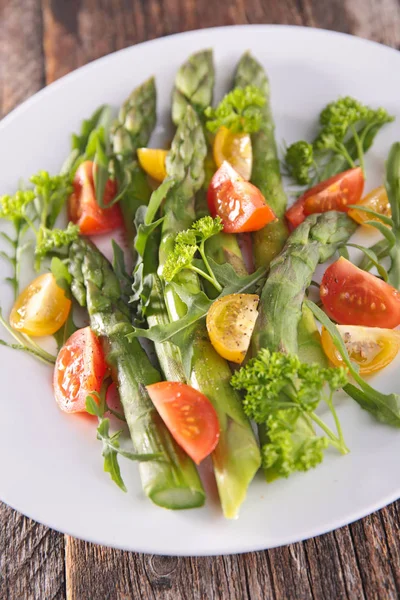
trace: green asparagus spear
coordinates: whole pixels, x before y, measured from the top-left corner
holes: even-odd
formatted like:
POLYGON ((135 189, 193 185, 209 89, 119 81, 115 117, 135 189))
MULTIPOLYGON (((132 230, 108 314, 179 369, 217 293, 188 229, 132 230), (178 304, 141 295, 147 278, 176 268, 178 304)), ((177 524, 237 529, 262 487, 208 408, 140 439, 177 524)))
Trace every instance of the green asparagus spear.
POLYGON ((207 49, 191 55, 189 58, 179 69, 176 76, 172 100, 172 120, 177 127, 186 115, 186 107, 190 106, 197 112, 199 117, 202 118, 204 109, 212 103, 214 80, 215 76, 213 62, 213 53, 211 49, 207 49))
POLYGON ((128 341, 127 334, 132 333, 133 329, 126 306, 120 301, 121 293, 119 283, 109 263, 99 251, 88 241, 81 239, 71 245, 69 269, 72 276, 72 290, 80 305, 87 306, 92 330, 101 337, 107 362, 111 369, 118 388, 126 419, 135 449, 139 453, 161 453, 164 460, 141 463, 139 467, 144 492, 154 503, 165 508, 178 509, 197 507, 203 505, 205 496, 198 474, 193 463, 175 442, 164 425, 147 394, 145 386, 160 381, 160 374, 150 363, 144 351, 137 340, 128 341))
POLYGON ((156 123, 156 91, 154 78, 151 78, 134 90, 121 107, 117 120, 112 128, 111 137, 114 154, 116 158, 115 167, 119 187, 120 205, 129 238, 133 239, 135 234, 134 225, 134 217, 139 206, 147 204, 151 194, 151 190, 146 175, 139 165, 136 153, 138 148, 146 146, 156 123))
POLYGON ((284 216, 287 200, 282 184, 278 154, 274 134, 274 123, 271 109, 269 81, 262 66, 247 52, 241 59, 237 67, 235 78, 235 86, 241 88, 251 85, 258 87, 264 93, 266 101, 262 108, 263 116, 260 130, 252 136, 253 164, 251 180, 253 184, 259 188, 270 206, 278 218, 276 222, 269 224, 261 230, 253 234, 254 255, 256 269, 260 266, 268 266, 275 256, 281 251, 288 236, 288 232, 284 216))
MULTIPOLYGON (((245 416, 238 395, 229 385, 231 374, 228 364, 215 351, 209 342, 204 323, 200 323, 192 333, 192 345, 188 339, 185 346, 181 345, 180 350, 181 356, 190 353, 190 346, 193 351, 189 383, 207 396, 213 404, 218 414, 221 430, 219 443, 212 457, 223 512, 226 517, 233 518, 237 516, 240 506, 245 498, 248 486, 260 465, 259 449, 249 422, 245 416)), ((179 183, 168 194, 165 205, 165 217, 162 228, 162 236, 159 255, 161 276, 164 263, 174 246, 176 234, 189 227, 195 218, 194 195, 203 183, 203 165, 206 148, 202 127, 194 111, 189 107, 177 130, 167 162, 167 174, 179 183)), ((164 289, 164 297, 171 320, 177 320, 185 315, 186 307, 177 294, 175 285, 180 286, 193 295, 200 291, 198 276, 194 272, 186 270, 178 274, 173 284, 165 284, 164 289)), ((155 344, 163 371, 168 375, 170 368, 160 350, 161 344, 155 344)))
MULTIPOLYGON (((212 50, 204 50, 190 56, 188 60, 180 67, 176 77, 172 101, 172 119, 177 126, 185 115, 186 106, 190 105, 197 113, 204 127, 204 111, 212 103, 215 75, 212 50)), ((246 269, 236 235, 221 233, 207 241, 206 247, 207 255, 220 264, 227 262, 232 265, 238 274, 246 274, 246 269)), ((207 202, 207 190, 211 179, 216 170, 216 166, 212 154, 212 140, 209 132, 205 127, 204 132, 207 144, 207 153, 204 166, 205 175, 203 184, 196 194, 195 203, 195 211, 197 219, 209 214, 207 202)), ((207 286, 207 292, 211 291, 207 286)))
POLYGON ((318 215, 311 215, 291 234, 284 249, 274 260, 271 264, 269 275, 265 284, 261 295, 258 320, 254 331, 252 343, 254 352, 262 348, 267 348, 272 351, 279 351, 290 354, 297 354, 297 331, 302 312, 302 305, 305 292, 310 284, 317 265, 324 262, 333 255, 339 246, 346 242, 356 229, 356 224, 344 213, 332 211, 318 215))
MULTIPOLYGON (((316 380, 327 381, 332 375, 331 390, 335 389, 335 375, 328 373, 318 355, 318 348, 313 347, 313 328, 312 315, 302 311, 304 297, 318 263, 326 261, 355 231, 356 225, 345 213, 328 212, 323 214, 309 216, 290 236, 282 252, 271 262, 269 274, 261 295, 258 319, 252 336, 252 352, 256 357, 233 378, 236 386, 255 392, 257 388, 267 402, 269 397, 267 383, 271 373, 269 361, 276 361, 277 371, 272 377, 271 385, 276 386, 280 376, 283 383, 297 380, 298 373, 309 371, 310 380, 313 384, 309 390, 302 389, 310 402, 316 380), (316 360, 320 365, 305 365, 299 361, 299 342, 304 345, 304 340, 309 348, 306 353, 303 345, 302 358, 316 360), (286 368, 292 363, 298 364, 290 375, 286 368)), ((337 436, 322 421, 317 424, 324 429, 327 437, 317 437, 312 423, 299 417, 301 411, 288 412, 272 413, 265 419, 259 419, 259 434, 263 458, 263 466, 267 482, 279 476, 288 476, 292 471, 305 470, 317 465, 323 458, 323 449, 329 441, 343 453, 347 451, 332 402, 328 399, 328 405, 334 417, 337 427, 337 436)), ((315 398, 314 409, 320 401, 320 391, 315 398)), ((314 414, 311 419, 318 423, 318 417, 314 414)), ((247 394, 245 402, 250 401, 247 394)), ((282 401, 278 393, 277 400, 282 401)))

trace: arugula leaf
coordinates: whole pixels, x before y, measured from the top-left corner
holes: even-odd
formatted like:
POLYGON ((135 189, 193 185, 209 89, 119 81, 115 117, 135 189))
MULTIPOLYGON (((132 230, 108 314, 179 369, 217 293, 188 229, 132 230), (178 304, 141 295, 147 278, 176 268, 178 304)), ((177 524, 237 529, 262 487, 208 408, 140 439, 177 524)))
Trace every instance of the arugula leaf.
POLYGON ((161 184, 151 195, 148 206, 140 206, 136 214, 135 222, 137 233, 134 244, 136 250, 142 258, 144 255, 146 244, 149 236, 155 228, 161 223, 163 219, 154 220, 160 207, 162 202, 165 198, 172 187, 175 183, 173 179, 167 177, 161 184))
POLYGON ((12 344, 0 339, 0 344, 12 349, 22 351, 28 353, 48 365, 54 366, 56 359, 56 357, 45 351, 27 335, 21 334, 12 328, 4 318, 2 315, 2 310, 0 306, 0 323, 4 328, 17 342, 17 344, 12 344))
POLYGON ((319 322, 325 327, 331 336, 333 341, 345 364, 359 388, 349 383, 342 388, 350 396, 364 409, 374 415, 377 420, 383 423, 398 427, 400 427, 400 395, 396 394, 384 394, 371 387, 359 374, 358 366, 351 362, 345 345, 336 327, 325 313, 314 303, 306 298, 305 302, 319 322))
POLYGON ((71 299, 72 303, 71 308, 66 321, 62 327, 53 335, 56 341, 59 350, 74 332, 78 329, 75 324, 73 318, 73 313, 74 299, 71 292, 72 277, 65 263, 57 257, 53 257, 51 263, 50 268, 51 272, 55 278, 58 286, 63 289, 66 296, 71 299))
MULTIPOLYGON (((388 274, 385 268, 381 265, 377 256, 374 251, 370 248, 366 248, 360 245, 352 243, 347 243, 346 245, 357 249, 361 251, 367 258, 377 270, 379 274, 386 283, 388 280, 388 274)), ((347 258, 349 257, 344 257, 347 258)))
POLYGON ((185 316, 177 321, 173 321, 165 325, 157 325, 147 329, 135 328, 134 332, 127 337, 143 337, 158 343, 169 341, 178 345, 175 336, 188 328, 192 327, 205 317, 213 301, 208 298, 204 292, 200 292, 196 294, 191 294, 187 293, 184 287, 172 283, 171 285, 180 298, 184 301, 187 307, 187 312, 185 316))
MULTIPOLYGON (((109 473, 112 479, 122 491, 126 492, 127 490, 122 478, 118 461, 118 454, 130 460, 143 462, 147 461, 160 459, 162 455, 149 453, 143 454, 139 454, 124 450, 120 446, 119 439, 122 433, 122 429, 110 435, 110 422, 109 418, 105 417, 106 412, 110 410, 106 402, 106 396, 107 390, 111 382, 110 378, 106 378, 103 383, 100 393, 92 392, 87 396, 85 406, 88 413, 98 418, 97 439, 102 442, 102 455, 104 459, 104 471, 109 473)), ((110 411, 115 415, 115 411, 110 411)))
POLYGON ((102 208, 109 208, 116 202, 115 198, 105 206, 104 202, 104 197, 107 181, 109 177, 109 168, 110 158, 107 154, 106 143, 106 134, 103 128, 98 131, 96 143, 96 150, 93 162, 93 177, 97 204, 102 208))
MULTIPOLYGON (((187 311, 184 317, 176 321, 171 322, 166 325, 159 325, 146 329, 135 328, 134 332, 127 337, 144 337, 158 343, 169 341, 179 346, 180 337, 188 329, 185 339, 190 339, 193 328, 203 319, 205 318, 210 307, 215 300, 210 300, 204 292, 193 294, 186 289, 184 285, 178 285, 173 282, 170 285, 187 307, 187 311)), ((255 285, 265 276, 266 270, 261 268, 251 275, 240 276, 235 273, 231 265, 218 265, 221 269, 218 271, 221 277, 230 278, 229 283, 223 290, 219 297, 234 293, 251 293, 255 285)))
POLYGON ((145 316, 150 301, 150 296, 153 285, 153 276, 157 268, 153 261, 149 260, 149 256, 154 249, 154 238, 149 245, 150 238, 154 237, 154 232, 163 221, 163 217, 154 221, 162 202, 175 182, 172 178, 167 178, 162 183, 151 195, 148 206, 142 205, 137 209, 134 220, 136 233, 134 243, 134 247, 137 253, 137 258, 135 268, 133 274, 132 295, 129 301, 134 304, 139 319, 145 316))
POLYGON ((57 257, 53 257, 51 262, 50 269, 52 273, 56 280, 58 286, 62 288, 67 294, 70 294, 70 285, 72 281, 72 277, 70 273, 66 264, 61 260, 57 257))
POLYGON ((111 107, 107 105, 102 105, 94 112, 90 118, 83 121, 81 125, 81 130, 79 134, 72 134, 72 149, 77 150, 80 154, 84 154, 91 134, 96 129, 107 124, 111 118, 111 107))

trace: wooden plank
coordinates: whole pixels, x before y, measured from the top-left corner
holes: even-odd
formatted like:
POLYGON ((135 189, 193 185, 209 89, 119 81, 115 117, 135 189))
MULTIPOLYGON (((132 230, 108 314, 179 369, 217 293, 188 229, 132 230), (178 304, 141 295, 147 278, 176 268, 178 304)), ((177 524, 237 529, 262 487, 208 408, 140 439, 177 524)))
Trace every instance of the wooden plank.
POLYGON ((27 518, 3 504, 0 509, 0 597, 6 600, 63 600, 65 596, 64 553, 64 536, 27 518))
POLYGON ((41 40, 42 36, 42 25, 40 5, 40 0, 0 0, 0 80, 1 84, 0 97, 0 111, 3 116, 17 105, 40 89, 44 83, 43 57, 41 40))

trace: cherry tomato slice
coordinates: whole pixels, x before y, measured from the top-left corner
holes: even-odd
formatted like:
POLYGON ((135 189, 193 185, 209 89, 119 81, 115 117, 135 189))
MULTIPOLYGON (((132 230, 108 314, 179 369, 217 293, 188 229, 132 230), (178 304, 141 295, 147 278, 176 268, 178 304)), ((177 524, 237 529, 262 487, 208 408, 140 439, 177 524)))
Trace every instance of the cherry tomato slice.
POLYGON ((146 387, 152 401, 171 434, 177 442, 192 459, 197 465, 216 448, 219 439, 220 429, 217 414, 208 398, 190 386, 179 382, 160 382, 146 387))
POLYGON ((364 178, 361 168, 357 167, 334 176, 318 184, 304 193, 286 212, 286 217, 291 227, 295 228, 310 214, 327 212, 333 210, 344 212, 348 211, 348 205, 357 204, 361 198, 364 186, 364 178))
MULTIPOLYGON (((360 374, 365 375, 374 373, 386 367, 396 356, 400 349, 400 331, 375 327, 366 327, 346 325, 337 325, 337 328, 344 342, 349 354, 350 358, 353 362, 357 363, 360 368, 360 374)), ((326 355, 335 366, 344 366, 343 360, 327 330, 322 327, 321 336, 321 342, 326 355)))
POLYGON ((213 155, 217 167, 221 167, 225 160, 247 181, 250 179, 252 170, 252 147, 250 135, 245 133, 233 133, 227 128, 223 126, 218 129, 213 145, 213 155))
MULTIPOLYGON (((86 161, 79 166, 76 172, 73 183, 74 190, 68 201, 68 214, 71 221, 79 226, 81 235, 93 235, 105 233, 113 230, 122 226, 123 221, 118 204, 113 205, 109 208, 100 208, 96 201, 93 174, 93 162, 86 161)), ((105 188, 103 200, 105 207, 113 200, 117 192, 116 182, 108 178, 105 188)))
MULTIPOLYGON (((388 217, 392 217, 391 209, 386 190, 384 186, 377 187, 364 197, 361 201, 357 203, 360 207, 364 207, 369 208, 380 214, 388 217)), ((368 221, 379 221, 378 218, 361 210, 355 209, 350 209, 347 214, 358 223, 364 225, 368 221)), ((366 225, 367 228, 372 226, 366 225)))
POLYGON ((55 277, 49 272, 38 277, 29 284, 21 293, 16 300, 10 315, 10 323, 13 328, 23 333, 33 336, 41 336, 52 335, 60 329, 67 319, 71 306, 71 302, 65 295, 64 290, 57 285, 55 277))
POLYGON ((56 400, 60 408, 66 413, 85 412, 86 397, 91 392, 100 392, 101 386, 106 370, 106 364, 100 342, 88 326, 87 327, 74 332, 61 349, 57 357, 54 371, 53 384, 56 400))
POLYGON ((222 220, 225 233, 236 233, 256 231, 262 228, 269 223, 276 220, 274 213, 266 203, 264 198, 259 189, 245 180, 225 161, 215 174, 210 183, 207 196, 210 213, 213 217, 219 215, 222 220))
POLYGON ((341 258, 328 267, 323 276, 320 288, 320 295, 327 314, 340 324, 349 325, 357 325, 387 328, 391 329, 400 324, 400 293, 387 283, 360 269, 344 258, 341 258))
POLYGON ((254 294, 230 294, 215 301, 211 306, 207 314, 206 324, 211 343, 220 356, 228 360, 239 364, 243 362, 249 346, 252 334, 258 314, 257 307, 260 298, 254 294))
POLYGON ((168 152, 167 150, 147 148, 138 148, 137 153, 139 162, 144 171, 151 177, 158 182, 162 182, 167 176, 165 163, 168 152))

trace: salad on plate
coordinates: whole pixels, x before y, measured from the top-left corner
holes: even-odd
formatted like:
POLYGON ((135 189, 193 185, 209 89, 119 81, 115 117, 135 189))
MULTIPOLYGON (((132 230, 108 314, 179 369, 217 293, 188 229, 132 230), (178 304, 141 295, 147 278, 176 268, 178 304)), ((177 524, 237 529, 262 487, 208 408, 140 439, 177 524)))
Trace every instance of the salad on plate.
POLYGON ((388 127, 394 118, 383 108, 367 106, 353 97, 336 98, 316 115, 317 133, 314 139, 294 141, 278 156, 267 74, 250 52, 243 55, 236 68, 232 87, 218 105, 213 105, 214 71, 212 51, 207 49, 191 55, 176 74, 171 104, 174 136, 166 148, 152 148, 149 144, 156 122, 156 83, 152 77, 135 89, 115 114, 110 106, 101 106, 72 137, 71 152, 57 175, 41 170, 13 194, 0 197, 1 234, 10 249, 2 257, 9 262, 15 301, 9 314, 0 313, 0 322, 14 340, 0 342, 48 364, 53 373, 54 400, 65 414, 87 413, 92 417, 107 474, 125 492, 118 459, 137 461, 144 494, 156 505, 170 509, 200 508, 207 498, 197 466, 210 456, 223 515, 236 518, 254 476, 261 468, 267 483, 319 466, 327 451, 346 455, 351 449, 351 440, 345 440, 335 405, 335 392, 340 389, 385 426, 400 427, 400 395, 379 393, 367 378, 393 361, 400 348, 400 225, 400 142, 390 148, 383 185, 366 194, 365 156, 382 127, 388 127), (103 233, 112 238, 123 231, 124 244, 111 239, 113 259, 110 263, 95 243, 103 233), (25 289, 20 289, 21 263, 30 260, 37 274, 25 289), (372 234, 368 248, 351 240, 358 226, 372 234), (314 278, 319 264, 324 271, 320 284, 314 278), (53 336, 57 351, 53 353, 45 336, 53 336))

